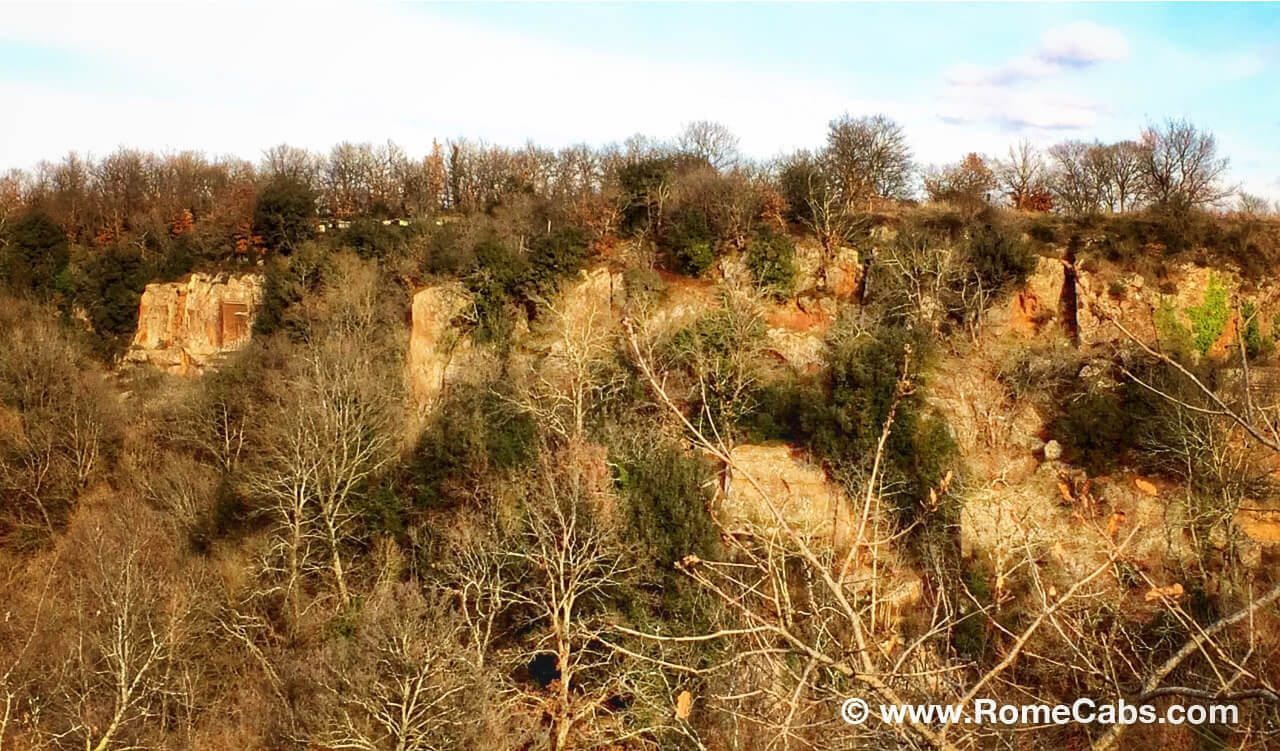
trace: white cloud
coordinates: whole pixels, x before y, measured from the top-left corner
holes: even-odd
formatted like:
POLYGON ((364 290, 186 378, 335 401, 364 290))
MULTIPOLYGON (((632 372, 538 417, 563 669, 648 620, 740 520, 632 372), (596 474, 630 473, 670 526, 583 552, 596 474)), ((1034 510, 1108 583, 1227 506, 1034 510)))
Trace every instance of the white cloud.
POLYGON ((1119 31, 1090 22, 1078 22, 1047 31, 1034 51, 996 66, 985 66, 968 63, 955 64, 945 73, 946 85, 941 95, 938 116, 947 122, 986 122, 1017 130, 1027 128, 1052 130, 1089 128, 1096 125, 1102 108, 1086 96, 1070 93, 1063 80, 1069 72, 1104 62, 1125 59, 1129 54, 1128 43, 1119 31))
POLYGON ((1130 48, 1124 36, 1118 30, 1086 21, 1081 21, 1051 30, 1043 36, 1036 57, 1046 62, 1073 67, 1080 67, 1103 62, 1123 60, 1129 56, 1130 48))
POLYGON ((999 66, 985 66, 962 62, 948 70, 946 76, 950 84, 967 86, 1005 86, 1049 77, 1070 68, 1083 68, 1099 63, 1126 59, 1129 54, 1129 46, 1123 35, 1117 30, 1086 21, 1052 29, 1043 36, 1039 45, 1031 54, 1016 57, 999 66))

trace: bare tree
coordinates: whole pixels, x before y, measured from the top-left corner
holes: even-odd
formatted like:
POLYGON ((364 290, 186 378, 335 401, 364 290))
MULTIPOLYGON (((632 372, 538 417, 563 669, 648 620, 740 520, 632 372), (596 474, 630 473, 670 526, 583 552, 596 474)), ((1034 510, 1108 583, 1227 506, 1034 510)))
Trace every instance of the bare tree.
POLYGON ((930 169, 924 176, 924 186, 930 200, 950 203, 968 212, 976 212, 991 201, 991 195, 998 185, 994 172, 986 165, 985 160, 975 153, 971 153, 958 163, 930 169))
POLYGON ((545 500, 531 508, 519 545, 509 553, 512 561, 530 574, 509 596, 526 612, 531 626, 537 627, 535 640, 518 658, 527 665, 540 656, 552 658, 548 663, 552 676, 545 692, 512 685, 508 690, 515 704, 536 706, 550 718, 549 746, 556 751, 592 745, 585 740, 608 730, 601 720, 620 685, 615 653, 601 640, 609 629, 600 609, 604 601, 618 588, 627 570, 605 526, 588 509, 587 500, 577 480, 556 476, 557 472, 549 468, 544 473, 545 500))
POLYGON ((381 582, 361 614, 362 626, 358 639, 332 657, 324 681, 334 705, 324 729, 313 741, 324 748, 364 751, 436 751, 462 747, 463 730, 477 719, 464 708, 461 698, 468 687, 465 670, 453 645, 457 627, 447 613, 425 598, 416 582, 401 584, 381 582))
POLYGON ((313 566, 316 547, 322 550, 340 601, 345 605, 350 599, 347 577, 346 548, 356 530, 356 502, 371 480, 393 460, 396 441, 386 375, 362 349, 359 341, 336 339, 304 350, 301 367, 283 385, 273 412, 263 454, 245 479, 247 491, 264 501, 278 528, 274 545, 284 566, 285 589, 295 618, 300 612, 298 589, 304 575, 313 566))
POLYGON ((537 418, 543 426, 568 443, 578 445, 584 443, 589 413, 623 387, 621 374, 613 367, 616 338, 607 295, 603 301, 595 291, 587 291, 580 301, 566 299, 556 303, 544 302, 558 336, 538 362, 532 364, 528 375, 529 382, 517 396, 508 398, 517 408, 537 418))
POLYGON ((1095 145, 1091 151, 1095 172, 1100 176, 1101 194, 1104 203, 1110 210, 1122 212, 1133 207, 1141 193, 1142 181, 1140 168, 1142 149, 1135 141, 1124 141, 1108 145, 1095 145))
POLYGON ((1070 213, 1085 214, 1097 211, 1102 203, 1102 188, 1099 179, 1098 163, 1090 157, 1096 147, 1082 141, 1066 141, 1055 145, 1048 150, 1053 164, 1051 187, 1055 201, 1059 206, 1070 213))
POLYGON ((1008 198, 1015 209, 1028 210, 1045 210, 1043 197, 1047 195, 1046 184, 1047 168, 1039 151, 1030 141, 1024 139, 1009 148, 1007 159, 998 163, 996 173, 1001 189, 1008 198))
POLYGON ((1237 191, 1224 182, 1229 164, 1228 159, 1219 156, 1216 137, 1185 120, 1169 120, 1160 126, 1149 126, 1143 131, 1140 143, 1139 169, 1145 194, 1153 203, 1174 208, 1197 208, 1217 204, 1237 191))
POLYGON ((681 151, 706 160, 708 164, 718 171, 727 169, 736 165, 741 158, 738 149, 738 138, 724 125, 716 122, 701 120, 686 124, 677 140, 677 146, 681 151))
POLYGON ((847 113, 831 121, 828 128, 826 153, 843 197, 850 202, 871 197, 890 198, 906 198, 909 193, 912 170, 911 152, 901 125, 884 115, 854 118, 847 113))
POLYGON ((59 680, 65 725, 52 733, 57 738, 75 738, 78 745, 89 751, 138 748, 137 740, 158 720, 168 690, 169 664, 182 644, 184 630, 190 617, 190 601, 176 591, 162 592, 155 569, 154 540, 134 522, 129 532, 137 537, 126 538, 121 528, 95 529, 88 535, 86 569, 76 588, 76 636, 61 670, 59 680))

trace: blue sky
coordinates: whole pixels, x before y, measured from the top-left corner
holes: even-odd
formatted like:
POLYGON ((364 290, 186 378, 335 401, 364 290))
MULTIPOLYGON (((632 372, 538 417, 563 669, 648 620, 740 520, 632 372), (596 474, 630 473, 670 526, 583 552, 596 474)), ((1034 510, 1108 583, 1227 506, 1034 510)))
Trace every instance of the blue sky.
POLYGON ((821 142, 825 123, 835 115, 885 113, 902 122, 921 163, 952 161, 971 151, 999 155, 1021 137, 1046 145, 1065 138, 1133 138, 1144 123, 1169 116, 1187 117, 1216 133, 1242 187, 1280 200, 1280 4, 715 4, 217 5, 38 4, 0 5, 0 100, 10 104, 0 116, 0 167, 26 166, 73 150, 101 155, 123 145, 162 150, 193 149, 252 158, 279 141, 322 150, 341 140, 396 141, 417 154, 429 149, 431 140, 464 135, 507 144, 621 141, 636 131, 665 138, 693 119, 718 119, 740 135, 744 149, 759 158, 821 142))

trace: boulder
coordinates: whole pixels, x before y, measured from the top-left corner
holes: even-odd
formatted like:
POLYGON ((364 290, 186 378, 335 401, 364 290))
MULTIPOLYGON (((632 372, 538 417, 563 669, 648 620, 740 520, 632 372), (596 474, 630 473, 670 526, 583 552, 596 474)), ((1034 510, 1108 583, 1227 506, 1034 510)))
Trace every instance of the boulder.
POLYGON ((216 364, 221 355, 242 348, 250 340, 253 322, 263 300, 263 277, 258 274, 239 275, 194 273, 185 281, 148 284, 141 297, 137 330, 125 357, 126 361, 152 365, 180 375, 192 375, 216 364))

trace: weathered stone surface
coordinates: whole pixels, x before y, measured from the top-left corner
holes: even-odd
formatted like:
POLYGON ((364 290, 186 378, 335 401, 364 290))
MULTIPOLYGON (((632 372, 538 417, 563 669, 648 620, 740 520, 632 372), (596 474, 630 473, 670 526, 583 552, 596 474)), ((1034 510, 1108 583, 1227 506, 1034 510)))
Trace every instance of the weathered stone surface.
POLYGON ((779 524, 774 508, 793 529, 808 537, 838 540, 849 533, 851 517, 842 489, 829 479, 822 468, 804 459, 798 451, 785 444, 744 444, 734 448, 731 455, 736 471, 730 471, 725 479, 725 489, 719 511, 725 524, 732 529, 753 526, 766 529, 777 529, 779 524), (759 484, 759 490, 747 479, 748 475, 759 484))
POLYGON ((149 364, 182 375, 194 374, 215 364, 222 354, 239 349, 249 341, 253 322, 263 298, 263 276, 256 274, 240 275, 194 273, 186 281, 148 284, 141 298, 137 331, 125 357, 126 361, 149 364))
POLYGON ((436 405, 447 384, 482 382, 495 374, 497 359, 484 348, 477 347, 463 329, 454 325, 455 320, 466 313, 472 305, 471 295, 460 283, 452 282, 421 289, 413 295, 411 311, 412 323, 407 364, 410 389, 418 408, 428 409, 436 405))
MULTIPOLYGON (((1009 308, 1004 315, 1007 328, 1027 336, 1034 336, 1048 327, 1061 324, 1065 313, 1062 309, 1063 302, 1064 266, 1059 258, 1038 258, 1036 269, 1029 277, 1025 286, 1012 297, 1009 308)), ((997 315, 996 326, 1001 326, 997 315)))

